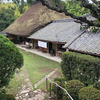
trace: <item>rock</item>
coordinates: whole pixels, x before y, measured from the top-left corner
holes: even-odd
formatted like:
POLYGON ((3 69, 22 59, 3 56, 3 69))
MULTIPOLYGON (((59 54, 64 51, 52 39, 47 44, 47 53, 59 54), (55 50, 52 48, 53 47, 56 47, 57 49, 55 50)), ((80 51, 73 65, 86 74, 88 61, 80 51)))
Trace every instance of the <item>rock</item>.
POLYGON ((33 100, 35 99, 29 98, 27 99, 29 100, 33 100))
POLYGON ((26 78, 25 80, 26 82, 29 81, 29 78, 26 78))
POLYGON ((24 91, 20 92, 20 94, 24 94, 29 92, 29 90, 22 90, 24 91))

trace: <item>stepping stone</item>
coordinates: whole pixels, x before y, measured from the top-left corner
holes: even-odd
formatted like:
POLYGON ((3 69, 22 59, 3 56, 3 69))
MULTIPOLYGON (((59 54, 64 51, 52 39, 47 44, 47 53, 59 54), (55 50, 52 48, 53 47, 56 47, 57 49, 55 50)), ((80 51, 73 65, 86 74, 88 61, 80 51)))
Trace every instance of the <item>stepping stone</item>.
POLYGON ((20 92, 20 94, 24 94, 29 92, 29 90, 22 90, 24 91, 20 92))

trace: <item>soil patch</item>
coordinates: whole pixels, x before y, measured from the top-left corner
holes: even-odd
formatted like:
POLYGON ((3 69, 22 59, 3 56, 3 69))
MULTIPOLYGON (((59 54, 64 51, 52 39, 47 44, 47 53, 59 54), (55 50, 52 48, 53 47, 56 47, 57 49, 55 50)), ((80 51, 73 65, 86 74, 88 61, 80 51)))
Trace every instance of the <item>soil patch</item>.
POLYGON ((53 79, 61 76, 61 72, 57 71, 49 78, 52 79, 53 79))
POLYGON ((50 68, 49 68, 44 68, 39 70, 42 72, 50 72, 54 70, 50 68))

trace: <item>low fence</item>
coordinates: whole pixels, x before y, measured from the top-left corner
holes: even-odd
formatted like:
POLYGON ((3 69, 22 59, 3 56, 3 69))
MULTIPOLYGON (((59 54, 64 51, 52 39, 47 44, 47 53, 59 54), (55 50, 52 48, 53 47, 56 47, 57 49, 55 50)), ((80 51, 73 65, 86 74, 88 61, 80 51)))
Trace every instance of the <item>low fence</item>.
MULTIPOLYGON (((56 86, 56 95, 55 100, 58 100, 58 93, 57 95, 58 92, 58 88, 57 90, 58 87, 64 91, 65 91, 65 100, 67 100, 68 96, 70 99, 70 100, 74 100, 73 99, 67 91, 67 90, 62 87, 56 83, 52 81, 46 76, 45 75, 46 81, 46 88, 47 92, 49 87, 49 98, 52 99, 51 94, 51 90, 52 92, 51 88, 51 84, 55 84, 56 86)), ((69 100, 69 99, 68 98, 68 100, 69 100)))

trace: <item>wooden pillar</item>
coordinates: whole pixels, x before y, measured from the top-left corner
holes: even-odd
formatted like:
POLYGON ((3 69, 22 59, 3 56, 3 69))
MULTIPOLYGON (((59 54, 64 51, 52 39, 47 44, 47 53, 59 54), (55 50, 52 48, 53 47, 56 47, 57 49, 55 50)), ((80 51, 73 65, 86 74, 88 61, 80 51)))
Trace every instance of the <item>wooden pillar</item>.
POLYGON ((48 41, 47 44, 47 53, 49 53, 49 45, 48 47, 49 43, 48 41))
POLYGON ((23 40, 24 46, 26 41, 25 37, 24 36, 24 42, 23 40))
POLYGON ((58 99, 58 93, 57 95, 58 91, 58 86, 56 84, 56 100, 58 99))
POLYGON ((32 40, 32 45, 34 50, 34 40, 32 40))
POLYGON ((56 57, 58 55, 58 51, 57 44, 56 42, 56 57))
POLYGON ((65 92, 65 100, 67 100, 67 94, 65 92))

